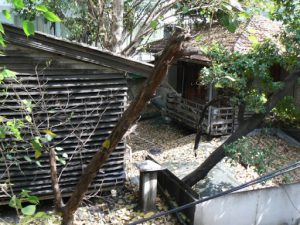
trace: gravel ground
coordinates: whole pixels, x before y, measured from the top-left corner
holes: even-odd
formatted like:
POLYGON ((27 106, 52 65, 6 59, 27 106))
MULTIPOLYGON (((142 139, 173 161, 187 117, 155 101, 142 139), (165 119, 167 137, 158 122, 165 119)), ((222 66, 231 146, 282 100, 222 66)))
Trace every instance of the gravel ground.
MULTIPOLYGON (((98 197, 90 201, 85 201, 82 207, 77 211, 75 218, 76 224, 80 225, 101 224, 99 225, 114 224, 119 225, 126 224, 131 221, 150 216, 154 213, 142 213, 138 208, 138 180, 139 173, 135 165, 138 162, 144 160, 149 153, 159 162, 181 178, 201 164, 205 159, 214 149, 225 141, 227 137, 218 138, 208 141, 203 139, 195 157, 193 146, 195 135, 188 130, 182 127, 172 123, 166 123, 161 117, 138 122, 136 128, 127 138, 128 147, 125 157, 125 165, 127 180, 125 187, 118 188, 105 196, 98 197)), ((300 160, 300 149, 289 145, 283 140, 277 137, 264 135, 266 136, 250 137, 251 141, 263 146, 276 146, 274 153, 281 159, 274 164, 274 168, 292 160, 300 160)), ((220 164, 224 173, 228 173, 228 176, 239 183, 243 183, 259 176, 252 167, 245 168, 239 164, 230 162, 226 157, 220 164)), ((31 222, 28 224, 59 224, 59 217, 54 215, 49 206, 44 209, 50 216, 47 220, 31 222)), ((154 220, 146 224, 176 225, 177 223, 173 217, 169 216, 154 220)), ((0 224, 15 224, 12 217, 8 217, 0 208, 0 224)), ((256 188, 276 185, 282 183, 285 179, 279 178, 261 185, 257 185, 251 188, 256 188)), ((300 181, 300 170, 291 175, 289 182, 300 181)), ((162 211, 168 209, 161 200, 157 197, 157 210, 162 211)), ((200 192, 203 185, 201 182, 194 186, 195 191, 200 192)), ((222 187, 221 191, 226 189, 226 187, 222 187)))
MULTIPOLYGON (((151 154, 161 165, 165 166, 179 177, 182 178, 198 166, 208 157, 210 153, 225 141, 227 137, 215 138, 209 141, 204 138, 202 140, 196 156, 193 150, 193 146, 195 135, 190 133, 191 132, 173 123, 167 124, 160 118, 156 118, 150 120, 139 122, 137 128, 128 138, 128 143, 131 147, 132 154, 128 154, 127 162, 127 172, 129 179, 133 184, 137 184, 138 170, 133 166, 134 162, 143 160, 147 154, 151 154)), ((262 148, 275 146, 273 153, 277 158, 268 170, 276 169, 294 160, 300 160, 300 148, 292 146, 282 139, 276 136, 268 135, 249 136, 249 140, 262 148)), ((217 165, 228 175, 229 179, 236 181, 236 185, 241 184, 256 178, 259 176, 254 167, 244 167, 226 157, 217 165)), ((300 169, 286 176, 279 177, 262 184, 255 185, 247 189, 254 189, 278 185, 284 183, 300 181, 300 169)), ((194 189, 199 192, 203 183, 194 186, 194 189)))

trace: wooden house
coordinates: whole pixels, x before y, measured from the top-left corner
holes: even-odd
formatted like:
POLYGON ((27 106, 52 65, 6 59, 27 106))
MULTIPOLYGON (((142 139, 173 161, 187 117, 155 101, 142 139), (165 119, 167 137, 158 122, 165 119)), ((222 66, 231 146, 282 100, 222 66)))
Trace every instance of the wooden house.
MULTIPOLYGON (((162 97, 160 102, 165 108, 166 116, 184 124, 192 129, 196 129, 200 115, 205 104, 221 93, 216 90, 212 84, 207 86, 201 86, 199 82, 199 75, 202 68, 210 65, 210 60, 204 55, 200 54, 182 58, 172 65, 168 77, 167 84, 163 85, 158 93, 162 97)), ((280 33, 280 24, 269 20, 261 16, 256 16, 245 24, 240 26, 235 33, 231 33, 224 28, 218 25, 199 31, 202 37, 201 44, 208 45, 217 42, 221 44, 226 48, 231 51, 247 52, 252 46, 252 42, 247 38, 253 34, 260 41, 269 38, 275 40, 274 35, 280 33)), ((234 109, 224 102, 220 102, 208 108, 203 124, 202 130, 211 135, 224 135, 232 133, 234 129, 238 126, 236 118, 236 114, 234 109)), ((161 40, 150 44, 150 51, 157 54, 165 47, 166 40, 161 40)), ((274 75, 278 76, 280 73, 279 68, 274 68, 274 75)))
MULTIPOLYGON (((23 139, 19 139, 11 135, 1 139, 0 174, 0 204, 8 201, 9 187, 12 183, 14 194, 18 194, 23 189, 30 190, 33 195, 38 195, 41 199, 52 198, 52 193, 49 161, 46 146, 56 149, 58 160, 58 169, 59 181, 63 196, 70 195, 85 166, 94 154, 100 147, 103 141, 110 133, 125 109, 127 97, 127 90, 126 73, 129 72, 146 76, 152 71, 152 65, 139 62, 80 44, 38 33, 29 38, 25 36, 22 29, 8 25, 4 25, 7 47, 1 50, 0 66, 16 72, 16 79, 9 79, 1 86, 1 99, 0 110, 2 119, 19 119, 26 124, 21 130, 23 139), (33 146, 49 137, 49 132, 52 140, 44 143, 39 154, 34 150, 33 146)), ((125 142, 122 141, 99 172, 89 190, 95 192, 108 190, 117 185, 123 184, 125 176, 124 171, 124 162, 125 142)))

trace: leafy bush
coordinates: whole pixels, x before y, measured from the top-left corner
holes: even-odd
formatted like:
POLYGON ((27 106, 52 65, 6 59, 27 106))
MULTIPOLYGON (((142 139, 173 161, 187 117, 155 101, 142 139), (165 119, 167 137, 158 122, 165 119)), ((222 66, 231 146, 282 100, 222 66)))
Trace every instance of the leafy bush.
POLYGON ((244 137, 236 141, 225 146, 225 153, 229 158, 235 162, 241 163, 241 164, 249 166, 253 166, 255 167, 255 171, 261 174, 266 172, 269 165, 271 165, 272 161, 273 161, 272 157, 272 153, 275 147, 276 146, 267 147, 265 148, 260 146, 256 143, 252 142, 251 139, 247 138, 248 137, 244 137))
POLYGON ((274 115, 280 120, 281 120, 285 122, 294 122, 299 121, 300 123, 300 110, 296 105, 293 97, 291 96, 285 96, 277 105, 273 110, 274 115))

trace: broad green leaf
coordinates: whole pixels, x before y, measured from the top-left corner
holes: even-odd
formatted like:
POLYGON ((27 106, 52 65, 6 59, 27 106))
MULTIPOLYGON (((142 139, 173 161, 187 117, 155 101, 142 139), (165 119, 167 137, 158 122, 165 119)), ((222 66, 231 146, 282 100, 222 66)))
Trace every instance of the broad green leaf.
POLYGON ((196 43, 197 42, 199 42, 203 39, 203 35, 197 35, 195 38, 196 43))
POLYGON ((253 34, 257 32, 256 31, 254 28, 250 28, 249 27, 248 32, 253 34))
POLYGON ((44 11, 44 16, 48 21, 53 22, 61 22, 61 20, 57 15, 50 11, 46 11, 45 13, 44 11))
POLYGON ((110 146, 110 140, 108 139, 104 141, 102 145, 102 146, 104 149, 108 149, 110 146))
POLYGON ((11 20, 11 14, 9 10, 3 10, 2 13, 4 15, 7 20, 11 20))
POLYGON ((57 134, 56 134, 50 130, 45 129, 47 130, 42 130, 42 132, 49 135, 55 137, 53 136, 57 136, 57 134))
POLYGON ((219 21, 221 24, 222 25, 226 27, 229 25, 229 21, 230 17, 229 15, 223 12, 221 13, 220 13, 218 17, 219 21))
POLYGON ((229 77, 228 75, 224 77, 232 81, 237 81, 235 79, 230 76, 229 77))
POLYGON ((31 142, 32 145, 34 150, 37 151, 41 151, 42 145, 41 141, 40 143, 40 138, 36 137, 37 138, 34 138, 31 142))
POLYGON ((258 44, 259 42, 256 36, 252 35, 248 37, 249 41, 254 45, 258 44))
POLYGON ((265 104, 267 101, 266 95, 264 94, 263 93, 260 97, 260 101, 265 104))
POLYGON ((155 30, 156 29, 158 25, 158 21, 156 20, 154 20, 150 22, 150 25, 153 30, 155 30))
POLYGON ((26 117, 25 115, 25 118, 27 122, 32 123, 32 119, 31 116, 27 115, 26 117))
POLYGON ((6 154, 6 158, 9 160, 13 160, 13 158, 10 154, 6 154))
POLYGON ((42 167, 41 163, 39 161, 35 161, 35 162, 38 167, 42 167))
POLYGON ((28 196, 26 200, 27 200, 27 202, 34 204, 38 204, 39 202, 39 198, 37 196, 31 195, 32 196, 28 196))
POLYGON ((14 119, 15 120, 10 120, 6 122, 6 124, 8 127, 12 135, 13 135, 19 140, 23 140, 21 136, 20 128, 24 127, 24 123, 23 125, 22 121, 14 119))
POLYGON ((0 21, 0 31, 3 35, 4 33, 4 29, 2 23, 0 21))
POLYGON ((250 17, 250 15, 246 12, 242 12, 238 14, 239 17, 245 19, 249 19, 250 17))
POLYGON ((186 6, 185 5, 182 9, 182 12, 185 14, 189 12, 189 8, 186 6))
POLYGON ((47 143, 51 142, 53 140, 53 136, 52 136, 48 134, 44 134, 46 135, 42 138, 41 139, 42 143, 46 144, 47 143))
POLYGON ((0 138, 2 139, 6 137, 6 132, 4 128, 2 127, 0 127, 0 138))
POLYGON ((63 149, 62 147, 55 147, 55 150, 60 151, 64 150, 63 149))
POLYGON ((0 123, 4 122, 5 118, 4 116, 0 116, 0 123))
POLYGON ((68 154, 67 153, 63 153, 62 156, 63 157, 66 159, 68 159, 68 154))
POLYGON ((5 47, 6 46, 5 41, 1 33, 0 34, 0 46, 5 47))
POLYGON ((25 7, 23 0, 13 0, 13 4, 17 9, 21 9, 25 7))
POLYGON ((147 218, 153 216, 155 213, 151 211, 149 213, 148 211, 145 215, 144 213, 144 218, 147 218))
POLYGON ((66 165, 66 161, 64 159, 60 158, 58 158, 58 160, 62 165, 66 165))
POLYGON ((13 195, 10 200, 9 202, 9 206, 16 209, 21 209, 22 207, 21 200, 19 199, 14 195, 13 195))
POLYGON ((44 5, 41 4, 36 6, 36 10, 43 12, 48 12, 49 11, 47 7, 44 5))
POLYGON ((22 104, 23 106, 26 110, 27 111, 31 113, 32 111, 33 106, 32 105, 32 101, 28 100, 22 100, 22 104))
POLYGON ((238 26, 239 25, 237 20, 228 14, 223 12, 222 12, 218 14, 218 19, 221 25, 227 28, 230 32, 234 33, 238 26))
POLYGON ((22 25, 24 32, 25 33, 27 37, 33 35, 34 33, 34 25, 32 21, 24 20, 23 22, 22 20, 22 25))
POLYGON ((21 209, 21 211, 24 215, 31 216, 35 214, 36 209, 36 205, 29 205, 21 209))
POLYGON ((223 7, 229 11, 229 12, 232 11, 232 6, 229 4, 225 3, 224 5, 223 3, 223 7))
POLYGON ((10 199, 9 204, 9 206, 13 208, 17 208, 17 202, 16 204, 17 200, 17 198, 14 194, 10 199))
POLYGON ((229 32, 234 33, 238 27, 238 25, 239 25, 237 21, 235 20, 230 19, 229 22, 229 26, 228 24, 227 28, 229 32))
POLYGON ((37 212, 34 216, 34 218, 39 219, 45 219, 51 217, 49 216, 44 212, 37 212))
POLYGON ((223 85, 219 82, 218 81, 215 85, 214 84, 215 88, 223 88, 223 85))
POLYGON ((37 159, 41 157, 42 156, 42 152, 38 150, 35 150, 35 159, 37 159))
POLYGON ((31 157, 25 156, 24 156, 24 158, 27 162, 31 162, 33 161, 29 158, 31 157))
POLYGON ((4 78, 14 78, 15 80, 16 76, 16 73, 8 69, 3 69, 0 73, 3 77, 4 78))
POLYGON ((20 194, 22 198, 26 198, 30 196, 29 194, 31 191, 23 189, 22 188, 21 194, 20 194))

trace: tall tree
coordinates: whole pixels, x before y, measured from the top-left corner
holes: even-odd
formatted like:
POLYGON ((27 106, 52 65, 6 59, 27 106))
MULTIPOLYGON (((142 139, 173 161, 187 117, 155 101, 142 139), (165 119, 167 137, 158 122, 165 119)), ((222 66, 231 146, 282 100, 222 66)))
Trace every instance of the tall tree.
POLYGON ((145 45, 153 33, 155 33, 158 29, 162 29, 164 25, 169 23, 182 26, 187 23, 187 20, 193 18, 193 21, 201 24, 208 23, 213 19, 220 15, 216 12, 222 12, 227 15, 239 10, 239 3, 231 4, 231 1, 223 0, 204 1, 176 0, 170 0, 168 1, 160 0, 88 0, 88 1, 74 0, 67 1, 63 0, 56 0, 54 1, 44 0, 45 4, 63 18, 63 22, 70 33, 70 39, 95 45, 101 48, 122 54, 122 55, 131 56, 142 50, 145 45))
MULTIPOLYGON (((166 13, 175 8, 174 13, 182 13, 187 15, 191 13, 196 16, 199 13, 207 12, 204 18, 208 18, 206 22, 211 22, 216 17, 226 21, 225 25, 231 28, 236 26, 235 18, 227 11, 231 11, 229 2, 236 2, 234 1, 163 1, 159 0, 155 1, 150 1, 136 0, 123 2, 119 0, 112 1, 106 0, 96 0, 82 1, 78 0, 66 1, 59 0, 55 1, 47 1, 50 6, 65 20, 67 25, 67 17, 69 16, 71 25, 75 24, 75 29, 79 31, 84 31, 84 35, 78 35, 77 37, 81 38, 85 37, 87 40, 95 43, 101 47, 119 52, 125 55, 131 55, 135 53, 143 42, 143 38, 155 30, 159 25, 159 19, 166 13), (66 11, 61 8, 59 4, 73 4, 79 8, 74 7, 66 11), (124 11, 123 23, 119 20, 116 12, 124 11), (189 4, 199 3, 199 8, 194 7, 190 11, 189 4), (79 19, 81 26, 75 23, 79 19), (123 25, 123 30, 118 27, 123 25), (122 38, 119 36, 122 31, 122 38), (226 10, 221 10, 225 6, 226 10), (117 27, 112 27, 114 23, 117 27), (208 10, 204 10, 206 6, 208 10)), ((65 206, 61 209, 63 213, 63 224, 73 224, 73 216, 94 176, 112 152, 127 130, 135 121, 144 105, 152 96, 155 90, 163 79, 167 72, 168 65, 178 58, 182 56, 183 52, 182 46, 190 37, 184 33, 176 33, 170 41, 143 88, 138 97, 129 107, 120 120, 109 137, 103 142, 101 147, 84 171, 71 197, 65 206)), ((224 151, 221 146, 210 157, 206 164, 192 174, 193 182, 188 177, 184 180, 190 184, 196 181, 199 177, 199 171, 206 173, 224 156, 224 151)), ((269 95, 268 101, 264 104, 265 112, 267 112, 271 109, 299 75, 298 71, 292 73, 285 81, 285 88, 269 95)), ((241 125, 238 131, 229 141, 233 141, 241 135, 245 135, 253 127, 252 123, 245 121, 244 125, 241 125)), ((266 113, 259 113, 253 117, 255 121, 254 126, 266 113)), ((283 12, 278 9, 278 13, 283 12)), ((74 32, 74 37, 76 37, 76 32, 74 32)), ((56 202, 60 203, 59 198, 56 202)), ((202 19, 197 22, 201 23, 202 19)), ((59 208, 61 204, 57 204, 59 208)))

